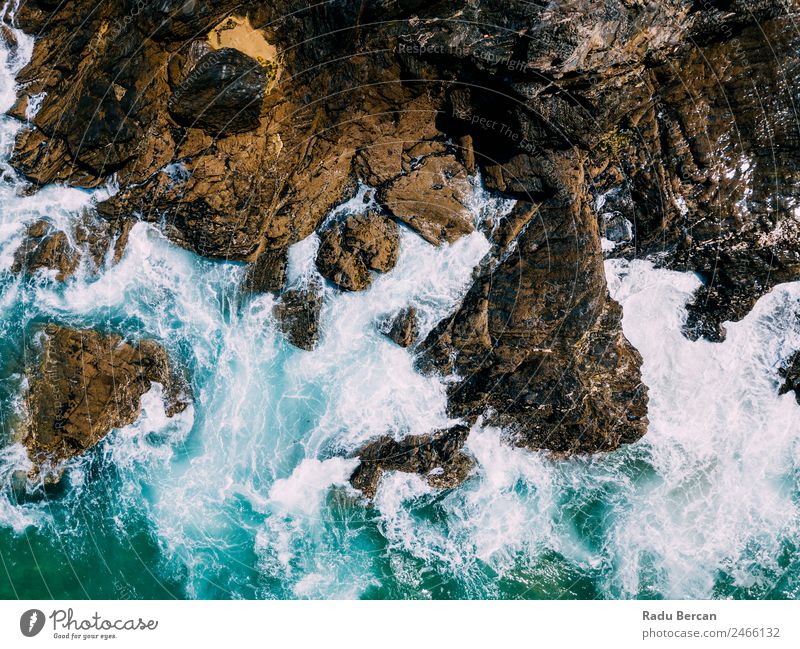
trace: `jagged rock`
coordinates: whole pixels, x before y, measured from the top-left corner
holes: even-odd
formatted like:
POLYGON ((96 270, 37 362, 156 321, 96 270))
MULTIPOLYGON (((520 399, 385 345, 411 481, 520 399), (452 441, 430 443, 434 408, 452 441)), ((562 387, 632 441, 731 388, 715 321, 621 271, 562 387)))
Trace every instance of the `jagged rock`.
POLYGON ((248 268, 243 287, 244 291, 256 293, 276 292, 282 290, 285 284, 288 262, 288 250, 283 248, 278 250, 267 250, 261 253, 255 262, 248 268))
POLYGON ((317 283, 312 281, 309 285, 299 288, 288 289, 281 295, 280 300, 274 307, 274 314, 281 329, 291 344, 303 350, 310 351, 314 349, 319 342, 320 330, 320 314, 323 302, 322 287, 317 283))
POLYGON ((399 471, 424 475, 431 486, 437 488, 451 488, 463 482, 468 476, 474 464, 473 459, 461 450, 469 434, 469 428, 465 426, 456 426, 448 430, 438 431, 428 435, 407 436, 398 441, 391 437, 382 437, 368 443, 355 454, 361 462, 351 476, 350 481, 353 487, 359 490, 368 498, 374 497, 381 475, 387 471, 399 471))
POLYGON ((34 465, 29 477, 57 481, 60 475, 59 463, 81 454, 99 443, 111 430, 134 423, 140 413, 140 399, 151 387, 152 381, 164 385, 165 407, 169 417, 184 410, 189 404, 187 384, 179 378, 164 349, 153 341, 144 340, 137 345, 124 342, 120 336, 103 334, 90 330, 76 330, 49 324, 36 336, 32 359, 26 369, 29 386, 28 400, 29 420, 19 436, 34 465))
POLYGON ((107 262, 116 263, 120 260, 125 248, 133 221, 128 219, 113 223, 100 219, 89 213, 84 213, 71 230, 71 237, 66 233, 57 229, 44 219, 37 221, 28 228, 25 240, 15 254, 12 272, 19 273, 31 273, 44 269, 56 271, 55 277, 57 281, 64 281, 75 273, 80 264, 82 257, 87 256, 89 260, 89 268, 99 269, 107 262))
POLYGON ((183 126, 201 129, 215 137, 257 129, 260 122, 260 114, 267 83, 265 71, 256 60, 233 48, 223 48, 203 55, 171 96, 168 103, 170 112, 177 122, 183 126))
POLYGON ((779 369, 779 376, 785 380, 779 390, 779 394, 783 395, 789 392, 793 391, 798 405, 800 405, 800 352, 796 352, 789 360, 786 365, 779 369))
POLYGON ((403 309, 381 322, 379 327, 381 331, 397 344, 402 347, 409 347, 415 343, 419 335, 419 330, 416 307, 410 306, 403 309))
POLYGON ((75 273, 80 261, 80 253, 71 245, 67 236, 64 232, 56 229, 46 220, 40 220, 28 227, 25 240, 15 254, 12 269, 13 273, 33 273, 40 269, 56 270, 56 281, 64 281, 75 273))
POLYGON ((520 206, 519 213, 537 214, 514 240, 515 246, 500 260, 487 259, 456 314, 440 323, 420 346, 419 368, 457 376, 460 380, 450 384, 449 403, 451 416, 472 419, 486 413, 486 422, 508 427, 519 445, 565 452, 608 450, 637 439, 646 432, 647 392, 640 375, 641 357, 621 332, 621 308, 608 297, 596 220, 579 192, 583 183, 581 159, 572 159, 572 170, 563 164, 563 196, 543 202, 538 208, 520 206))
POLYGON ((395 222, 377 213, 371 212, 367 214, 350 216, 344 221, 326 229, 320 235, 320 245, 316 259, 316 266, 321 274, 344 290, 356 291, 366 289, 372 282, 371 270, 382 272, 388 272, 396 265, 399 254, 399 231, 395 222))
POLYGON ((379 193, 379 200, 396 218, 404 222, 428 241, 436 245, 446 242, 452 242, 474 230, 472 217, 465 204, 471 188, 464 167, 451 156, 430 156, 411 172, 398 178, 379 193))

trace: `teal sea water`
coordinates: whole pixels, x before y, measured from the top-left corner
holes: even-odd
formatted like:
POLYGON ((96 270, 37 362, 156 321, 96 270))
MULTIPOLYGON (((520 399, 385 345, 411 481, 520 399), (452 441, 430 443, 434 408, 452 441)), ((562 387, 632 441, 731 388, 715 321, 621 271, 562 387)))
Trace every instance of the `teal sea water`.
MULTIPOLYGON (((800 594, 800 410, 791 395, 777 396, 777 368, 800 344, 800 285, 782 285, 762 299, 744 321, 730 325, 726 343, 689 342, 680 335, 685 303, 699 282, 694 276, 654 269, 650 262, 607 262, 611 294, 623 304, 625 332, 644 357, 643 376, 651 391, 650 432, 641 442, 604 456, 558 460, 504 445, 502 431, 476 425, 467 443, 478 468, 458 490, 436 491, 415 475, 387 474, 371 508, 346 483, 356 461, 346 457, 368 438, 383 434, 421 433, 447 425, 443 383, 414 373, 411 356, 376 332, 377 318, 409 303, 419 307, 424 334, 453 309, 469 285, 471 272, 490 246, 479 232, 438 249, 404 231, 399 266, 360 295, 326 289, 322 343, 314 353, 296 350, 284 341, 271 320, 272 297, 245 298, 237 293, 243 266, 205 260, 169 243, 153 225, 137 224, 122 262, 95 275, 83 270, 63 286, 42 275, 19 277, 9 271, 27 224, 45 216, 66 230, 97 197, 114 191, 113 183, 94 193, 52 186, 27 196, 6 162, 19 121, 0 118, 0 598, 794 598, 800 594), (84 458, 71 462, 59 491, 19 501, 10 487, 13 471, 27 467, 24 451, 12 442, 13 427, 22 410, 24 348, 31 331, 43 320, 157 339, 189 369, 195 406, 172 420, 165 417, 157 386, 145 396, 140 421, 116 432, 84 458)), ((30 54, 31 40, 21 35, 18 50, 0 53, 0 111, 13 102, 14 74, 30 54)), ((314 275, 315 236, 291 250, 290 281, 300 285, 314 275)), ((476 219, 509 209, 509 204, 485 195, 477 180, 472 205, 476 219)), ((360 197, 339 208, 339 214, 359 208, 360 197)))

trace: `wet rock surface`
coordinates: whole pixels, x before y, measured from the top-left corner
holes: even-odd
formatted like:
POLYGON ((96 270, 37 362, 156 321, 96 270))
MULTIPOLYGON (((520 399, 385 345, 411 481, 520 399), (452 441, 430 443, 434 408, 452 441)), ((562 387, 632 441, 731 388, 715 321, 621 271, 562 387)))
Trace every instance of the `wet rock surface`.
POLYGON ((298 348, 308 351, 315 349, 319 341, 320 333, 320 315, 323 303, 322 286, 317 282, 312 281, 306 286, 286 290, 280 297, 279 301, 274 308, 274 314, 280 328, 290 343, 298 348))
POLYGON ((383 333, 398 345, 402 347, 409 347, 416 343, 419 335, 419 325, 417 319, 417 309, 413 306, 409 306, 386 318, 379 323, 379 329, 383 333))
POLYGON ((134 220, 128 219, 112 223, 86 212, 70 230, 69 234, 57 228, 45 219, 40 219, 29 226, 22 244, 15 253, 11 271, 20 274, 33 274, 39 271, 52 271, 55 280, 61 282, 65 281, 74 275, 84 259, 89 272, 95 272, 107 265, 118 263, 123 255, 134 220))
POLYGON ((115 335, 106 335, 90 330, 76 330, 50 324, 42 329, 36 337, 26 372, 29 385, 27 400, 29 416, 20 438, 34 464, 29 477, 56 481, 60 476, 59 464, 88 450, 100 442, 111 430, 134 423, 139 416, 141 397, 157 382, 163 385, 166 415, 172 416, 184 410, 190 403, 187 384, 172 365, 165 350, 154 341, 144 340, 134 345, 115 335))
POLYGON ((356 453, 361 462, 351 476, 350 481, 353 487, 359 490, 368 498, 374 498, 381 475, 388 471, 397 471, 409 473, 417 473, 425 477, 431 486, 437 488, 450 488, 462 483, 469 475, 474 463, 471 457, 461 450, 469 432, 468 426, 457 426, 448 430, 438 431, 428 435, 416 435, 408 436, 399 441, 391 437, 382 437, 367 444, 356 453))
POLYGON ((351 216, 341 223, 336 223, 320 233, 320 245, 316 259, 316 267, 322 275, 344 290, 353 291, 363 290, 372 283, 371 271, 388 272, 396 265, 399 253, 399 230, 395 223, 381 214, 372 212, 367 214, 351 216))
POLYGON ((255 293, 278 292, 285 286, 288 261, 288 252, 285 248, 280 250, 265 250, 248 269, 244 281, 243 288, 246 292, 255 293))
POLYGON ((16 252, 11 270, 15 273, 34 273, 39 270, 44 269, 55 271, 55 278, 59 281, 63 281, 74 274, 80 262, 80 254, 70 243, 66 233, 52 227, 48 221, 40 220, 30 226, 27 230, 24 242, 16 252))

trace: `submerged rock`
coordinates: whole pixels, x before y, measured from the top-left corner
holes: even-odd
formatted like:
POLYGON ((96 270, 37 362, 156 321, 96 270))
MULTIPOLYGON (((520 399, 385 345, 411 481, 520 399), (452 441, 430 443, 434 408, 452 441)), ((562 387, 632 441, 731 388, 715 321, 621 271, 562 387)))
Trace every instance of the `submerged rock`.
POLYGON ((794 354, 784 366, 780 368, 778 372, 780 377, 785 380, 779 389, 779 394, 783 395, 789 392, 794 392, 797 403, 800 405, 800 350, 794 354))
POLYGON ((382 474, 387 471, 398 471, 423 475, 431 486, 437 488, 450 488, 461 484, 468 476, 474 465, 472 458, 461 451, 469 433, 469 428, 465 426, 456 426, 450 429, 439 431, 426 435, 407 436, 398 441, 391 437, 382 437, 368 443, 355 454, 361 462, 351 476, 350 481, 353 487, 359 490, 368 498, 374 497, 382 474))
POLYGON ((60 477, 59 464, 86 451, 96 445, 112 430, 133 423, 139 417, 141 396, 150 390, 154 381, 164 386, 165 408, 168 417, 183 411, 189 404, 188 386, 176 373, 164 349, 153 341, 145 340, 136 345, 125 342, 119 336, 102 334, 92 330, 75 330, 49 323, 34 339, 35 345, 26 372, 29 387, 27 401, 30 416, 19 437, 34 465, 29 477, 55 481, 60 477))
POLYGON ((362 215, 350 216, 344 221, 326 229, 320 235, 320 244, 316 259, 316 267, 322 275, 344 290, 355 291, 366 289, 372 282, 371 271, 388 272, 396 265, 399 254, 399 231, 396 224, 384 216, 374 212, 362 215))
POLYGON ((318 345, 320 333, 320 315, 323 303, 322 288, 318 282, 313 281, 306 286, 287 290, 280 296, 280 301, 274 306, 274 314, 281 329, 291 344, 306 351, 312 351, 318 345))
POLYGON ((419 335, 419 330, 416 307, 409 306, 388 317, 379 324, 380 331, 386 335, 397 344, 402 347, 408 347, 412 345, 416 342, 419 335))

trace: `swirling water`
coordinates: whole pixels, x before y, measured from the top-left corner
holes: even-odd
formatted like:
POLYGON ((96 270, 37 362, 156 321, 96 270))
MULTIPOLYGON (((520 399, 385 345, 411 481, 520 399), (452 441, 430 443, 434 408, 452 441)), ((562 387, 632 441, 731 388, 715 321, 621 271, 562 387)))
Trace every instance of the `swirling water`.
MULTIPOLYGON (((360 294, 344 294, 326 287, 321 346, 310 353, 285 343, 271 317, 272 296, 246 297, 237 293, 243 266, 202 259, 169 243, 152 225, 136 224, 123 259, 96 276, 83 269, 63 286, 41 275, 18 277, 9 271, 26 226, 44 216, 65 228, 113 186, 92 192, 53 186, 25 196, 13 171, 3 161, 0 196, 0 597, 242 597, 246 598, 529 597, 796 597, 800 592, 798 500, 800 496, 799 408, 791 395, 777 396, 777 368, 800 344, 800 284, 778 286, 740 323, 730 324, 726 343, 689 342, 679 334, 686 301, 699 282, 693 275, 657 270, 648 261, 606 263, 611 294, 623 304, 625 332, 644 357, 643 374, 651 393, 650 432, 641 442, 604 456, 558 460, 505 445, 500 430, 475 426, 467 444, 477 463, 475 474, 459 489, 436 492, 415 475, 388 474, 382 482, 373 507, 364 507, 346 481, 357 461, 347 457, 363 441, 379 434, 429 431, 447 425, 443 382, 416 374, 410 354, 379 335, 374 324, 383 315, 407 304, 418 306, 424 333, 456 306, 489 244, 480 232, 438 249, 405 230, 398 267, 360 294), (157 339, 189 369, 195 406, 172 420, 165 417, 157 385, 143 400, 143 416, 133 425, 117 431, 85 457, 71 462, 61 491, 43 499, 18 501, 10 487, 13 471, 27 466, 24 451, 10 441, 21 398, 25 340, 37 323, 51 321, 157 339)), ((13 103, 14 75, 31 53, 31 40, 20 33, 16 52, 0 51, 0 110, 13 103)), ((291 250, 290 281, 299 285, 315 272, 312 261, 317 241, 313 236, 291 250)), ((475 219, 509 207, 475 188, 475 219)), ((2 160, 7 160, 19 122, 0 116, 2 160)))

